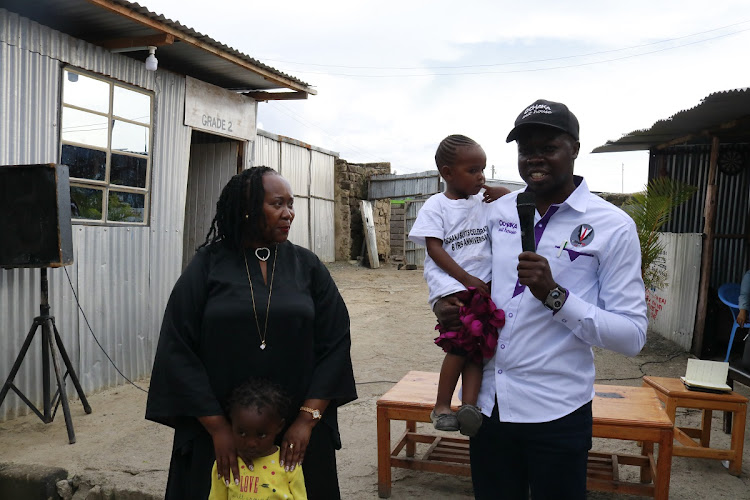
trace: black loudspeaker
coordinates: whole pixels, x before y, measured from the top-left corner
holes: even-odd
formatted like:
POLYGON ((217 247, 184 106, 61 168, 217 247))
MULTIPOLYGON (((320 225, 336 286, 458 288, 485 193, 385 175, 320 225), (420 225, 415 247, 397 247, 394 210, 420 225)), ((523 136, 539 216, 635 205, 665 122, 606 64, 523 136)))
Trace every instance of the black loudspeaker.
POLYGON ((47 164, 0 166, 0 267, 9 268, 34 268, 59 267, 71 264, 73 259, 70 195, 68 166, 63 165, 47 164))

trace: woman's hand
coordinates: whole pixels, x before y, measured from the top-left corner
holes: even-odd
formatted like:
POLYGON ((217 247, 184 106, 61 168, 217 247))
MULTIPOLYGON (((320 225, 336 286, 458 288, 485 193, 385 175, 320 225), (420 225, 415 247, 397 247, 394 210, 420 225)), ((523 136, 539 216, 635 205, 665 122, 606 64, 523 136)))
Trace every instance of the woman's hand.
POLYGON ((284 435, 281 445, 280 454, 280 465, 284 466, 286 471, 290 471, 303 462, 306 450, 309 443, 311 433, 313 428, 317 423, 308 412, 300 412, 300 414, 284 435))
MULTIPOLYGON (((220 479, 223 478, 227 487, 229 484, 230 477, 234 477, 235 483, 239 483, 239 468, 237 460, 237 451, 235 447, 231 427, 227 419, 223 416, 207 416, 197 418, 203 426, 204 426, 211 436, 214 447, 218 474, 220 479)), ((248 467, 252 468, 252 464, 248 464, 248 467)))

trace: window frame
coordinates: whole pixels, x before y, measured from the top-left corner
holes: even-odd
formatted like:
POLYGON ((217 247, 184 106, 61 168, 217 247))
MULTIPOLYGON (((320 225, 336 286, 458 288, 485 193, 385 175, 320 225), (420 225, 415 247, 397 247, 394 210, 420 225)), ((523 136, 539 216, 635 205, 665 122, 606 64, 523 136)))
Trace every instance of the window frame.
POLYGON ((105 167, 104 180, 86 179, 71 176, 69 180, 71 189, 75 187, 102 190, 102 216, 100 220, 71 217, 72 224, 99 226, 134 226, 143 227, 150 226, 151 184, 154 144, 155 93, 105 76, 99 75, 71 66, 62 66, 61 71, 61 80, 59 99, 59 137, 58 160, 62 163, 63 146, 67 145, 105 153, 105 167), (81 111, 103 117, 107 120, 107 147, 101 147, 63 139, 63 113, 65 108, 81 111), (106 83, 109 87, 108 92, 108 112, 106 113, 64 102, 64 88, 67 71, 72 73, 106 83), (148 151, 146 155, 112 149, 112 121, 118 121, 147 128, 148 137, 148 151), (111 167, 113 154, 138 158, 146 160, 145 187, 138 187, 120 185, 111 183, 111 167), (149 118, 148 122, 140 122, 114 114, 114 96, 116 87, 148 96, 150 101, 149 118), (108 220, 110 192, 139 194, 144 196, 143 222, 108 220))

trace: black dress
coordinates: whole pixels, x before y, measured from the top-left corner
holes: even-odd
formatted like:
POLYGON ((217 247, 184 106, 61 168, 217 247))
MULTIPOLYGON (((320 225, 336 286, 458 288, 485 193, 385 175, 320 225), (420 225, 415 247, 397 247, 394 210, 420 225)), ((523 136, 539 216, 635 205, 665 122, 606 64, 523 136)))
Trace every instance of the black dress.
MULTIPOLYGON (((210 489, 210 471, 215 458, 211 437, 195 417, 223 414, 223 405, 231 390, 249 377, 264 377, 280 385, 292 399, 291 413, 286 420, 291 425, 304 399, 331 400, 321 422, 314 427, 303 466, 309 498, 339 498, 334 449, 341 447, 336 414, 337 407, 357 398, 350 355, 350 336, 348 311, 327 269, 312 252, 288 242, 278 244, 265 348, 261 350, 243 256, 220 243, 200 249, 175 285, 166 308, 154 363, 145 418, 173 427, 175 432, 166 499, 206 499, 210 489)), ((247 251, 247 261, 252 278, 258 321, 263 329, 274 256, 273 247, 267 263, 268 286, 264 283, 258 261, 251 250, 247 251)))

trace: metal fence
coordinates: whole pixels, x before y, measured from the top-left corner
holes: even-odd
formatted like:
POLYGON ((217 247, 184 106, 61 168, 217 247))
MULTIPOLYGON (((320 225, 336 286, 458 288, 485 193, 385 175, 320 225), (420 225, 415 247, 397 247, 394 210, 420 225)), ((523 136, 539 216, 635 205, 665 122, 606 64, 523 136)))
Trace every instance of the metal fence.
POLYGON ((314 251, 323 262, 335 261, 334 221, 334 193, 335 161, 339 154, 286 137, 273 134, 259 129, 254 148, 254 165, 263 165, 273 168, 279 172, 290 182, 295 199, 295 217, 289 236, 290 241, 314 251))

